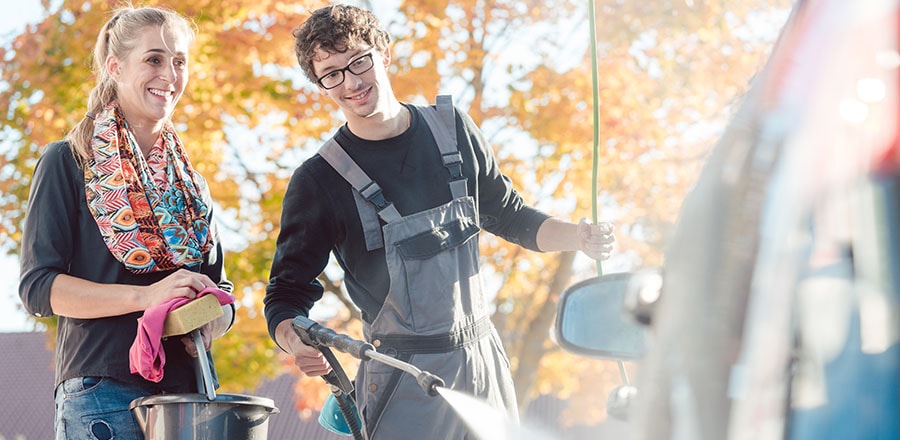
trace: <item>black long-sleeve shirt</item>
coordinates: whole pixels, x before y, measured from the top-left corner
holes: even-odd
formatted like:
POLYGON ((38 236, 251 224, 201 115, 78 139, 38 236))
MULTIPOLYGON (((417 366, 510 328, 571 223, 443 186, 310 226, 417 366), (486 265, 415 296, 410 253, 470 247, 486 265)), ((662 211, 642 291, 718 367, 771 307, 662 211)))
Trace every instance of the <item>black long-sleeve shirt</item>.
MULTIPOLYGON (((361 310, 363 319, 369 322, 376 316, 388 293, 389 281, 384 249, 367 251, 362 228, 350 185, 317 153, 295 170, 284 195, 281 226, 264 303, 270 335, 278 323, 299 314, 307 315, 314 302, 321 298, 324 289, 315 278, 325 269, 332 251, 344 272, 344 280, 352 300, 361 310)), ((336 140, 360 166, 381 188, 386 199, 394 204, 401 215, 408 215, 443 205, 452 199, 448 184, 450 173, 443 165, 436 142, 422 116, 413 106, 410 128, 397 137, 379 141, 368 141, 355 136, 344 124, 336 134, 336 140)), ((506 176, 502 174, 487 141, 469 116, 456 110, 456 127, 463 174, 467 178, 468 191, 475 199, 483 229, 528 249, 537 250, 536 236, 539 225, 550 216, 527 205, 506 176)))
MULTIPOLYGON (((33 176, 21 246, 20 298, 27 311, 33 315, 48 317, 53 315, 50 303, 50 286, 57 275, 64 274, 103 284, 150 285, 169 275, 172 271, 137 274, 130 272, 110 252, 87 205, 83 170, 76 162, 67 142, 56 142, 47 146, 36 166, 33 176)), ((137 320, 143 313, 138 312, 123 315, 96 319, 77 319, 60 316, 58 322, 56 358, 56 384, 77 376, 103 376, 172 392, 187 392, 196 390, 194 359, 188 356, 179 338, 171 338, 163 344, 166 356, 163 379, 158 385, 130 373, 129 350, 137 334, 137 320)), ((217 243, 197 270, 205 274, 222 289, 231 292, 232 285, 223 274, 223 248, 217 243)))

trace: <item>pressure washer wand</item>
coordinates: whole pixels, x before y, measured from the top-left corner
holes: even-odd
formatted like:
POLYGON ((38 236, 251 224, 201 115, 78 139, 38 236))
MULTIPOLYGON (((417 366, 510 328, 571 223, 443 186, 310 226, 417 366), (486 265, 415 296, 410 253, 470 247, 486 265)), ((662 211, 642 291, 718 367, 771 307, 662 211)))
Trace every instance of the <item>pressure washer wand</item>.
POLYGON ((421 388, 430 396, 437 396, 437 387, 445 387, 445 382, 435 374, 420 369, 411 364, 377 352, 374 346, 367 342, 353 339, 346 335, 339 334, 327 328, 304 316, 297 316, 291 321, 294 330, 305 344, 313 346, 321 346, 330 347, 361 360, 374 360, 401 370, 413 375, 421 388))
POLYGON ((444 381, 439 377, 430 372, 421 370, 413 365, 399 360, 395 358, 373 351, 366 351, 366 355, 370 358, 385 364, 402 370, 414 376, 420 386, 428 395, 433 396, 438 395, 437 387, 445 387, 444 381))

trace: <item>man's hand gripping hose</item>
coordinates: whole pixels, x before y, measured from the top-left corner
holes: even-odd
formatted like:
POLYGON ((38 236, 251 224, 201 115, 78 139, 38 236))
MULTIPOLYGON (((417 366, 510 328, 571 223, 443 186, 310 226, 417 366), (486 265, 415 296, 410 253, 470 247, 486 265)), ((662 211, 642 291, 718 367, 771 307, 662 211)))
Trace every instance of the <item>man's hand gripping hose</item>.
MULTIPOLYGON (((437 387, 445 387, 445 382, 439 377, 427 371, 423 371, 411 364, 377 352, 373 345, 364 341, 356 340, 320 325, 314 321, 302 316, 298 316, 293 319, 292 324, 294 330, 305 344, 316 347, 321 351, 331 365, 334 373, 338 376, 342 376, 352 392, 353 387, 330 348, 346 353, 360 360, 373 360, 397 368, 414 376, 420 386, 428 395, 433 396, 438 394, 437 387)), ((341 385, 334 384, 346 391, 341 385)))

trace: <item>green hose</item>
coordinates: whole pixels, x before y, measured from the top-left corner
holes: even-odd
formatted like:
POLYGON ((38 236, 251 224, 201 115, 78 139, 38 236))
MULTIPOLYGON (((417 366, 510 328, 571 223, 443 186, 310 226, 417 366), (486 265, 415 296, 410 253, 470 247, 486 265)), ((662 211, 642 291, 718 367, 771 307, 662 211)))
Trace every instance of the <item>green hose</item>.
MULTIPOLYGON (((598 67, 596 37, 596 31, 595 4, 594 0, 589 0, 590 46, 592 66, 593 114, 593 130, 592 179, 592 219, 594 224, 598 224, 598 209, 597 202, 598 186, 599 136, 599 100, 598 67)), ((603 276, 601 260, 596 260, 596 264, 598 276, 603 276)))

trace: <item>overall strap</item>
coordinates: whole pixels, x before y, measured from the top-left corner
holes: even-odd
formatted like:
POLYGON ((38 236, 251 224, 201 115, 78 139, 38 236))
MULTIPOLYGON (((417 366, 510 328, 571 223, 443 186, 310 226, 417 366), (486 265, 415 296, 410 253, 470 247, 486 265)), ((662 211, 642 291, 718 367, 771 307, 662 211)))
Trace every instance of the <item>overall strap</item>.
POLYGON ((449 184, 453 198, 459 198, 467 195, 467 179, 463 177, 461 167, 462 159, 457 147, 457 134, 455 120, 455 113, 450 95, 437 95, 435 107, 421 107, 421 113, 434 136, 441 154, 443 163, 450 173, 451 177, 449 184))
POLYGON ((387 223, 402 219, 394 204, 386 201, 379 185, 370 178, 334 139, 330 137, 318 152, 355 190, 354 195, 367 244, 367 250, 374 250, 383 247, 383 238, 381 230, 381 226, 372 213, 370 206, 374 205, 377 210, 377 216, 387 223))

